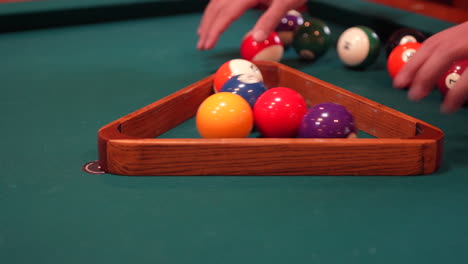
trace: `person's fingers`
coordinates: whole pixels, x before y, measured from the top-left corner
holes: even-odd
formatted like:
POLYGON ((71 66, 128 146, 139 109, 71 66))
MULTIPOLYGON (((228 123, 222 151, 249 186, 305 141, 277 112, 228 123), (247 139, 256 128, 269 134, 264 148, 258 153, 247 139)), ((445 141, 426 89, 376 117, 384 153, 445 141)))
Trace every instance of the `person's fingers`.
POLYGON ((200 49, 210 49, 214 47, 220 36, 228 27, 231 23, 237 19, 248 9, 254 6, 257 3, 254 1, 234 1, 227 0, 224 4, 220 2, 219 4, 213 7, 212 14, 204 21, 200 30, 200 40, 197 46, 200 49), (229 10, 229 12, 222 14, 222 10, 229 10))
MULTIPOLYGON (((468 22, 466 22, 435 34, 425 41, 424 41, 421 47, 402 69, 400 73, 396 77, 393 82, 394 88, 406 88, 413 85, 416 81, 416 87, 418 87, 418 81, 414 79, 419 73, 423 74, 424 71, 421 68, 429 58, 435 57, 439 59, 433 59, 429 64, 437 63, 436 64, 441 63, 439 70, 443 67, 447 67, 447 64, 468 55, 468 45, 463 41, 453 41, 468 35, 468 22)), ((435 80, 436 76, 430 76, 429 80, 435 80)), ((423 77, 419 77, 421 81, 423 77)), ((420 88, 416 88, 418 92, 420 88)))
POLYGON ((236 5, 231 8, 229 13, 223 16, 219 16, 218 20, 211 26, 208 32, 205 44, 205 49, 209 49, 213 48, 222 33, 229 27, 232 22, 236 20, 248 9, 254 6, 252 3, 245 1, 240 5, 236 5))
POLYGON ((434 87, 437 81, 440 77, 450 66, 453 62, 452 56, 447 56, 447 53, 443 55, 442 51, 447 49, 443 45, 439 45, 421 66, 417 70, 414 74, 413 79, 409 88, 408 96, 410 100, 418 101, 430 94, 434 87))
POLYGON ((204 12, 199 26, 197 30, 197 33, 199 37, 199 40, 197 44, 197 48, 201 50, 204 49, 204 44, 206 40, 206 36, 208 31, 209 31, 209 25, 211 25, 218 15, 221 9, 222 3, 223 2, 217 1, 210 1, 206 8, 204 12))
POLYGON ((274 1, 270 6, 258 20, 253 29, 252 28, 253 39, 258 42, 264 41, 268 36, 276 27, 280 21, 283 16, 285 15, 288 10, 287 6, 286 6, 280 1, 274 1))
POLYGON ((468 71, 464 71, 460 78, 454 85, 452 89, 447 93, 441 106, 441 111, 445 113, 453 113, 463 106, 463 105, 468 99, 468 71))
MULTIPOLYGON (((453 31, 448 31, 447 34, 442 34, 438 35, 434 44, 428 45, 424 45, 423 55, 426 59, 423 64, 418 67, 415 71, 411 73, 413 79, 411 82, 409 89, 408 96, 410 100, 417 101, 422 99, 428 95, 433 89, 435 84, 440 77, 450 66, 454 62, 462 58, 466 54, 468 54, 468 47, 464 42, 460 41, 452 43, 445 40, 454 38, 453 33, 458 33, 453 31)), ((417 59, 418 51, 414 57, 415 61, 417 59)))
POLYGON ((393 86, 398 89, 408 88, 411 84, 416 74, 421 67, 428 59, 433 54, 433 50, 437 47, 439 42, 437 38, 433 39, 427 39, 421 46, 417 51, 411 58, 403 67, 397 75, 393 81, 393 86))
POLYGON ((305 3, 307 1, 288 1, 276 0, 278 1, 273 1, 269 7, 265 12, 259 19, 255 25, 252 31, 253 39, 258 42, 264 41, 269 35, 273 31, 274 31, 277 26, 284 15, 291 9, 293 9, 305 3))

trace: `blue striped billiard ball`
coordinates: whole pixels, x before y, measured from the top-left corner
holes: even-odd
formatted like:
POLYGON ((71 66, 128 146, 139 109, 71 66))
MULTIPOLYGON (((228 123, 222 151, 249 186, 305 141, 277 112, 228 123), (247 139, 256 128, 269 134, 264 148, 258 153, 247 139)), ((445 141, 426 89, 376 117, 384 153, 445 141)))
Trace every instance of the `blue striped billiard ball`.
POLYGON ((241 74, 233 77, 228 80, 222 87, 220 92, 229 92, 237 94, 243 98, 249 103, 252 108, 260 95, 262 95, 266 90, 265 84, 259 79, 252 75, 245 74, 241 74))

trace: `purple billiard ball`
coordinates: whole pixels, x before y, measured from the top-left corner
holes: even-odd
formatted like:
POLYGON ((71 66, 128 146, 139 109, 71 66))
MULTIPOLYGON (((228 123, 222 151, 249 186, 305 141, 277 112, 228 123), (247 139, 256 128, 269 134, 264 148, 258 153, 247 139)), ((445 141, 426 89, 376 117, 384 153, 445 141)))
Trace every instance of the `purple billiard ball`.
POLYGON ((288 14, 283 17, 280 21, 280 22, 277 26, 275 31, 277 32, 282 42, 285 47, 291 45, 294 37, 294 33, 298 27, 302 25, 304 22, 303 16, 291 15, 288 14))
POLYGON ((257 100, 266 90, 265 84, 254 76, 246 74, 241 74, 231 77, 222 87, 220 92, 229 92, 237 94, 245 99, 249 103, 252 108, 257 100))
POLYGON ((287 15, 280 20, 280 22, 276 29, 277 32, 284 31, 293 31, 299 26, 303 24, 303 19, 301 16, 287 15))
POLYGON ((356 137, 357 134, 353 116, 344 106, 334 103, 323 103, 311 107, 305 115, 299 128, 298 138, 345 138, 356 137))

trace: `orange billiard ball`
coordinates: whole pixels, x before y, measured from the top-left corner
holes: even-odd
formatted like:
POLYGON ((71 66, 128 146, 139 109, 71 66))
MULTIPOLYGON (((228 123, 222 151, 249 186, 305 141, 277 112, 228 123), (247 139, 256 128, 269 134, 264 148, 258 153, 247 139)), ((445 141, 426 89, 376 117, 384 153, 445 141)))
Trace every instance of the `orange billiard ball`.
POLYGON ((242 97, 236 94, 228 92, 220 92, 212 95, 205 99, 199 107, 196 116, 196 123, 197 129, 201 137, 206 138, 244 138, 249 135, 253 127, 253 113, 250 104, 242 97))
POLYGON ((392 79, 396 77, 396 76, 400 71, 403 67, 417 51, 420 47, 422 43, 415 42, 411 42, 413 43, 408 43, 400 45, 393 49, 393 50, 390 54, 387 61, 387 68, 390 75, 392 79))

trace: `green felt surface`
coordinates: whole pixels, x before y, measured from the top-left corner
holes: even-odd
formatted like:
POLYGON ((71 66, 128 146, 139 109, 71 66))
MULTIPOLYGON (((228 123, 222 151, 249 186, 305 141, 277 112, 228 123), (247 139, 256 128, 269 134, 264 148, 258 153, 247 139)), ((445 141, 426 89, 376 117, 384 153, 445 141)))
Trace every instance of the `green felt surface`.
MULTIPOLYGON (((386 70, 383 51, 376 64, 363 71, 348 70, 341 64, 333 48, 313 64, 300 61, 292 49, 287 51, 283 63, 380 103, 440 127, 446 134, 443 164, 440 170, 431 175, 412 177, 341 177, 319 176, 278 177, 131 177, 112 175, 90 175, 80 170, 83 163, 97 159, 96 135, 101 126, 170 94, 212 73, 225 61, 238 56, 239 41, 258 16, 258 12, 250 12, 240 18, 222 37, 214 50, 203 52, 196 51, 196 29, 201 13, 186 14, 0 34, 0 123, 0 259, 2 263, 325 263, 464 263, 468 260, 466 203, 468 199, 467 108, 449 117, 439 113, 440 96, 435 92, 420 103, 408 102, 406 92, 393 89, 386 70)), ((358 14, 377 14, 388 9, 357 1, 349 1, 359 6, 357 11, 348 2, 340 8, 339 3, 322 4, 324 20, 329 23, 335 38, 354 21, 332 21, 328 12, 358 14)), ((407 20, 417 24, 419 20, 429 21, 435 30, 446 23, 405 13, 407 20)), ((189 122, 171 132, 175 138, 193 134, 193 127, 189 122)))
MULTIPOLYGON (((89 9, 98 7, 123 6, 145 4, 161 3, 168 4, 172 3, 187 4, 189 1, 177 0, 102 0, 98 1, 94 0, 70 0, 66 1, 60 0, 34 0, 30 1, 14 2, 0 5, 0 14, 13 14, 39 12, 58 10, 75 9, 89 9)), ((195 0, 190 2, 207 2, 205 1, 195 0)))
POLYGON ((36 1, 15 2, 0 5, 0 32, 13 32, 23 30, 40 29, 45 28, 99 23, 129 19, 134 19, 158 16, 176 15, 184 13, 201 12, 204 8, 208 1, 206 0, 194 0, 190 1, 184 0, 103 0, 99 1, 93 0, 42 0, 36 1))

